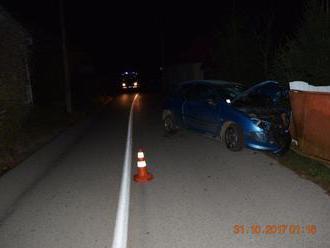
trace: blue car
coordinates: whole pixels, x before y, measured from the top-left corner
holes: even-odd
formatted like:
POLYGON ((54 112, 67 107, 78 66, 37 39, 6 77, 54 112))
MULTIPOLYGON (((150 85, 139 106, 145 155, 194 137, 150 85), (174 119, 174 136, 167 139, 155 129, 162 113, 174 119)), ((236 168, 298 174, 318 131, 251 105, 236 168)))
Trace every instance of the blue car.
POLYGON ((218 139, 222 140, 226 144, 227 148, 233 151, 238 151, 245 147, 280 154, 287 150, 291 142, 291 138, 289 132, 289 120, 290 112, 288 101, 288 90, 283 87, 276 81, 266 81, 247 88, 241 84, 224 81, 212 80, 201 80, 197 81, 188 81, 180 83, 165 101, 162 117, 165 133, 172 134, 181 128, 187 128, 195 130, 199 132, 207 133, 218 139))

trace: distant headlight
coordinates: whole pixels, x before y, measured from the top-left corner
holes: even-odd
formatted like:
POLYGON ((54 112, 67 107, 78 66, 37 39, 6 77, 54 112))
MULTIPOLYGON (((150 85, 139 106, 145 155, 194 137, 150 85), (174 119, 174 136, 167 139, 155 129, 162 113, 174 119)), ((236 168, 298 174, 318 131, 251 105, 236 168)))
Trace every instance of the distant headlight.
POLYGON ((136 82, 134 82, 134 86, 137 86, 139 84, 136 82))
POLYGON ((125 87, 126 85, 126 83, 122 83, 122 87, 125 87))

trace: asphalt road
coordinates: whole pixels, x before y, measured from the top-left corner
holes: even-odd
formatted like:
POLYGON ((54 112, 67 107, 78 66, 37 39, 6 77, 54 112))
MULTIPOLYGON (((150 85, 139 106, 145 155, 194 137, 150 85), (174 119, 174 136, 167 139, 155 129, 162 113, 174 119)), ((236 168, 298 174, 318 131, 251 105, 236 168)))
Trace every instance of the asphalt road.
MULTIPOLYGON (((136 101, 134 122, 133 155, 142 146, 149 170, 154 176, 154 180, 147 184, 131 184, 130 218, 128 237, 128 247, 137 248, 159 247, 184 248, 221 247, 232 248, 248 247, 279 248, 326 248, 330 247, 330 198, 316 185, 299 177, 264 154, 247 150, 236 153, 228 151, 223 144, 202 135, 185 130, 169 137, 164 136, 161 125, 161 98, 156 95, 143 95, 136 101), (254 223, 263 228, 270 225, 295 225, 290 236, 288 229, 284 234, 252 234, 251 227, 254 223), (299 228, 306 228, 307 225, 315 225, 317 229, 316 234, 298 233, 299 228), (239 234, 234 233, 234 225, 243 225, 249 233, 239 234)), ((125 148, 128 114, 133 95, 122 95, 113 99, 109 106, 75 143, 58 156, 46 173, 20 196, 0 224, 0 248, 65 248, 73 247, 100 248, 111 247, 125 148)), ((132 173, 137 169, 133 162, 132 173)), ((28 162, 20 166, 29 166, 28 162)))

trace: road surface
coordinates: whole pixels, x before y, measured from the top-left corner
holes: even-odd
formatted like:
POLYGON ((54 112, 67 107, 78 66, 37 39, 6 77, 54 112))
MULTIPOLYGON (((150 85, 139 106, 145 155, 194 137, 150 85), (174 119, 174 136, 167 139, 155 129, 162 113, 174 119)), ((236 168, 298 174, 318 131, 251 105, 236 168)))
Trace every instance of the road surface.
MULTIPOLYGON (((330 248, 330 198, 316 185, 299 177, 264 154, 245 149, 241 152, 235 153, 228 151, 224 145, 203 135, 186 130, 169 137, 164 136, 161 125, 161 99, 158 95, 140 95, 136 103, 134 114, 133 157, 132 172, 135 173, 136 152, 141 146, 144 151, 149 171, 154 175, 154 180, 147 184, 131 183, 130 215, 128 231, 128 247, 135 248, 206 248, 217 247, 236 248, 299 248, 330 248), (255 224, 263 229, 268 225, 282 225, 288 228, 283 235, 276 231, 272 234, 251 234, 257 231, 255 224), (298 233, 300 229, 307 231, 310 224, 317 228, 314 234, 298 233), (236 234, 236 230, 242 231, 244 226, 244 234, 236 234), (293 234, 289 234, 290 225, 293 234)), ((100 248, 111 247, 115 222, 122 169, 124 158, 129 108, 134 95, 122 95, 114 98, 108 107, 74 144, 54 160, 50 169, 21 195, 0 223, 0 248, 66 248, 73 247, 100 248)), ((19 166, 29 166, 28 162, 19 166)))

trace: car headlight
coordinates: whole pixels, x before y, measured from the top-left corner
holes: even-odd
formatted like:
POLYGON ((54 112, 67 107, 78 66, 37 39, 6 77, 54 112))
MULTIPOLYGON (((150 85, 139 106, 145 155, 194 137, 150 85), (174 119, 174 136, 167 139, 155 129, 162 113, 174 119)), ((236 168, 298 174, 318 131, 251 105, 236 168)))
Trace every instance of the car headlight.
POLYGON ((259 126, 259 125, 261 122, 261 120, 257 118, 251 118, 251 121, 258 126, 259 126))
POLYGON ((249 132, 248 134, 249 138, 254 140, 258 142, 266 143, 268 139, 267 140, 267 135, 263 132, 249 132))
POLYGON ((254 117, 250 119, 252 120, 251 121, 260 128, 264 130, 269 130, 271 125, 272 124, 268 122, 254 117))

